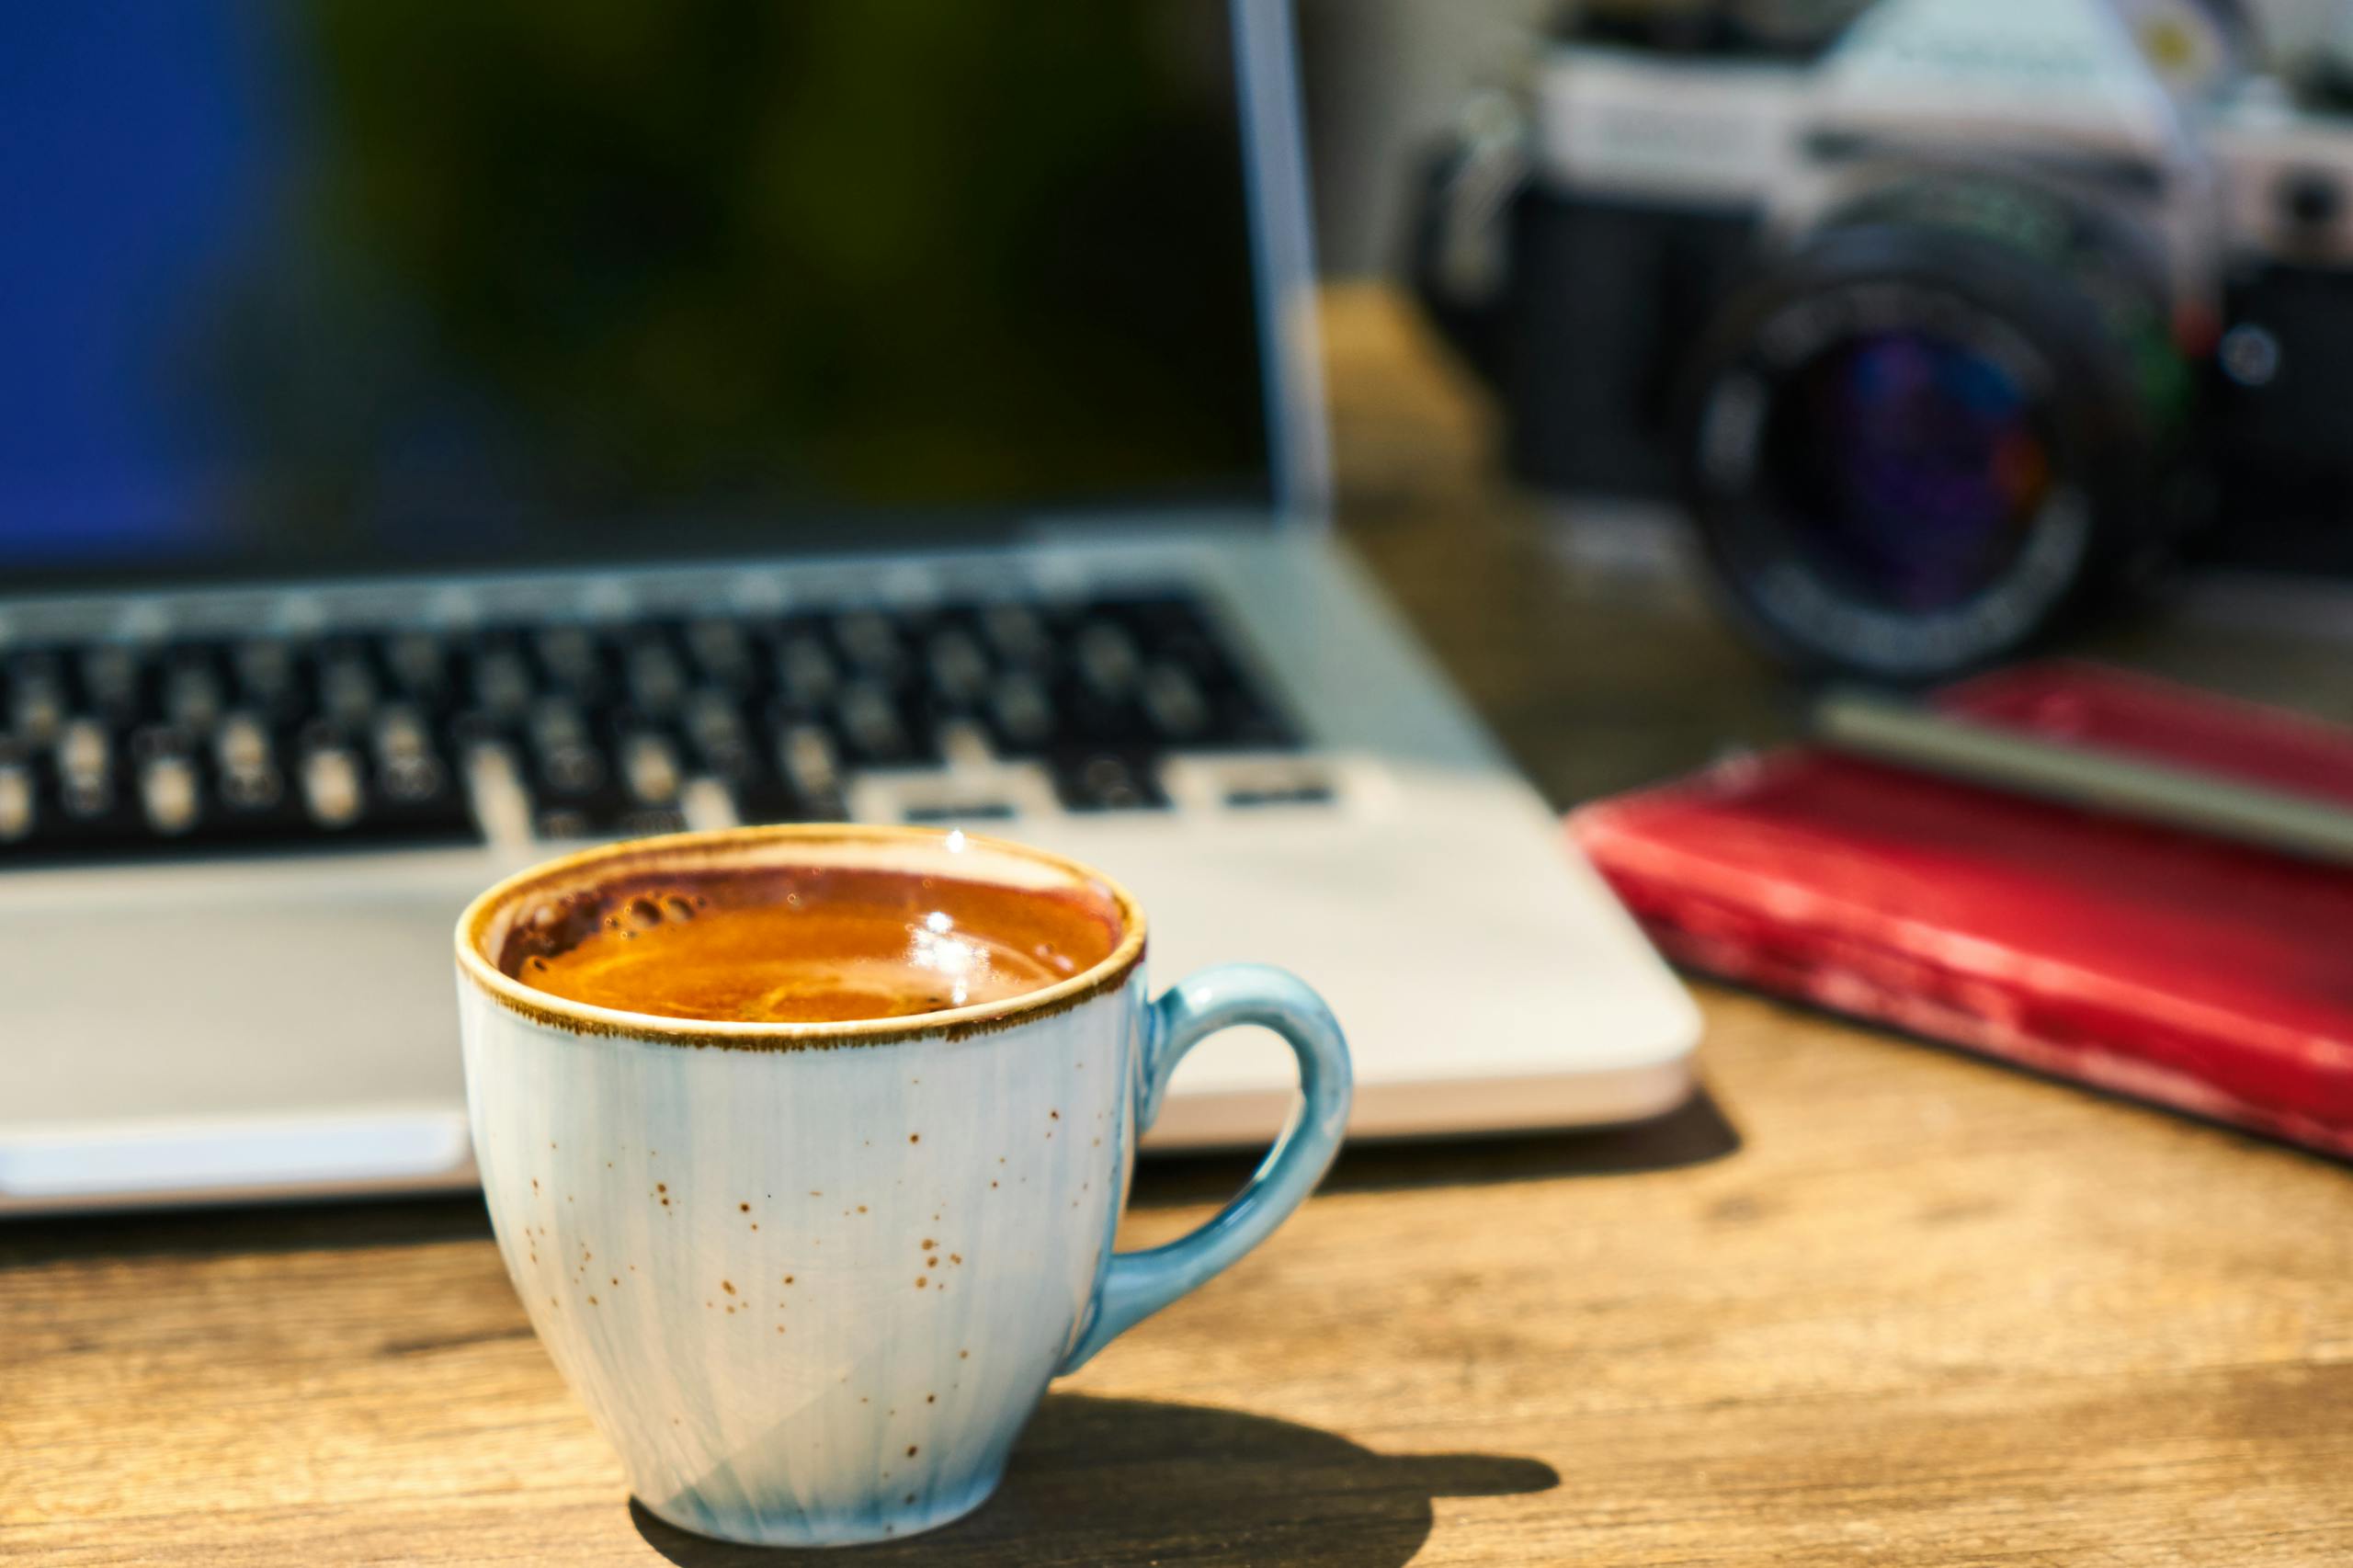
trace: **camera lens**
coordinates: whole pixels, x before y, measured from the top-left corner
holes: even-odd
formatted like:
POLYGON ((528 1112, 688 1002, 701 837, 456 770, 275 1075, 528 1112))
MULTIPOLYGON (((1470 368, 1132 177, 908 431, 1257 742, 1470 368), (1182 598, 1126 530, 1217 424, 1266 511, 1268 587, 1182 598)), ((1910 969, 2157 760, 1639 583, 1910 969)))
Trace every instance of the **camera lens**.
POLYGON ((1970 345, 1915 330, 1870 332, 1833 345, 1790 373, 1768 415, 1759 481, 1788 520, 1791 550, 1855 602, 1913 614, 1949 609, 1981 596, 2007 574, 2026 547, 2053 480, 2051 447, 2031 398, 2008 369, 1970 345))
POLYGON ((2097 249, 2050 258, 1927 225, 1888 222, 1830 233, 1742 292, 1701 343, 1687 389, 1687 497, 1726 602, 1770 648, 1799 664, 1901 680, 1935 679, 2011 654, 2051 629, 2098 580, 2121 540, 2142 536, 2162 408, 2149 396, 2169 355, 2152 309, 2116 312, 2097 302, 2141 299, 2097 249))

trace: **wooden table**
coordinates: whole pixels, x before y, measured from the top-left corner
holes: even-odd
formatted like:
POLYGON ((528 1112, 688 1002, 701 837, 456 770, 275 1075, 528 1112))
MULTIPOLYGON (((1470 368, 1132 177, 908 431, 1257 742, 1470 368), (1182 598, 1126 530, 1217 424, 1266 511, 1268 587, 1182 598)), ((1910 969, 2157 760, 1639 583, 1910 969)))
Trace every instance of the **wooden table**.
MULTIPOLYGON (((1049 1400, 999 1500, 956 1528, 844 1562, 1398 1564, 2312 1564, 2353 1562, 2353 1179, 2341 1166, 1760 1001, 1707 989, 1706 1097, 1664 1123, 1608 1133, 1441 1147, 1359 1149, 1271 1245, 1120 1343, 1049 1400)), ((529 1334, 472 1200, 17 1225, 0 1231, 0 1555, 63 1562, 723 1562, 761 1558, 670 1531, 631 1506, 618 1468, 529 1334)), ((1542 783, 1563 801, 1783 725, 1790 700, 1670 580, 1563 541, 1556 522, 1483 477, 1477 405, 1446 390, 1389 301, 1353 295, 1334 301, 1336 385, 1352 532, 1542 783)), ((1140 1177, 1131 1245, 1191 1226, 1241 1177, 1239 1161, 1154 1164, 1140 1177)), ((2245 660, 2249 680, 2332 679, 2324 664, 2245 660)))

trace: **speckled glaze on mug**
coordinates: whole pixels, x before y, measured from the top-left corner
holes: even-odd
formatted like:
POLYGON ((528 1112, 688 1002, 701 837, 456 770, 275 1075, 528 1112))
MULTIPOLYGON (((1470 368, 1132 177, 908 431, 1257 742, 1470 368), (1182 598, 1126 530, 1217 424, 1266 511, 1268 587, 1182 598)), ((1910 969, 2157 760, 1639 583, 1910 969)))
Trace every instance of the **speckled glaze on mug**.
POLYGON ((1120 1332, 1207 1279, 1265 1238, 1314 1186, 1336 1152, 1349 1101, 1348 1059, 1337 1025, 1314 994, 1284 972, 1248 964, 1209 971, 1146 1001, 1143 915, 1119 885, 1085 867, 1012 844, 921 829, 799 825, 687 835, 593 849, 507 880, 472 904, 457 927, 461 1021, 474 1145, 500 1250, 538 1335, 623 1462, 640 1502, 671 1524, 729 1540, 807 1547, 897 1538, 944 1524, 986 1501, 1051 1377, 1080 1366, 1120 1332), (1051 987, 990 1005, 868 1024, 710 1024, 585 1006, 529 988, 492 962, 517 915, 550 896, 642 872, 797 866, 911 870, 1101 901, 1119 919, 1120 941, 1103 962, 1051 987), (1305 1104, 1247 1187, 1199 1232, 1146 1253, 1115 1254, 1111 1245, 1140 1135, 1183 1052, 1210 1033, 1243 1022, 1269 1026, 1297 1054, 1305 1104))

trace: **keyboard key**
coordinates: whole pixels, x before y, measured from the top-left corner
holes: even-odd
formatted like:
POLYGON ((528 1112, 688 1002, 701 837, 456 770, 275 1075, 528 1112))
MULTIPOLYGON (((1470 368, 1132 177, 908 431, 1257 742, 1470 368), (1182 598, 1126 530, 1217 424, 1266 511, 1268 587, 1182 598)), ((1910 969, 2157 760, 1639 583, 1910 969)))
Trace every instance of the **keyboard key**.
POLYGON ((790 633, 782 643, 779 656, 779 679, 786 699, 801 710, 815 710, 831 698, 839 683, 839 673, 821 640, 812 632, 790 633))
POLYGON ((686 703, 682 716, 682 729, 695 763, 702 769, 723 778, 733 779, 747 776, 756 766, 752 736, 738 705, 726 691, 708 688, 695 693, 686 703))
POLYGON ((624 812, 607 827, 593 829, 592 835, 601 835, 606 833, 623 837, 650 836, 684 831, 688 825, 683 809, 674 806, 660 807, 640 807, 624 812))
POLYGON ((240 711, 226 717, 215 734, 216 761, 224 772, 253 773, 274 767, 268 733, 256 717, 249 712, 240 711))
POLYGON ((917 760, 916 752, 899 710, 888 688, 870 681, 860 681, 845 688, 836 708, 842 733, 855 759, 862 765, 886 767, 905 765, 917 760))
POLYGON ((1120 810, 1165 809, 1169 804, 1148 758, 1138 755, 1104 752, 1077 752, 1056 759, 1051 767, 1056 791, 1066 810, 1086 812, 1120 810))
POLYGON ((329 744, 310 747, 304 758, 301 773, 304 798, 313 820, 322 827, 334 831, 356 824, 366 804, 359 760, 354 751, 347 745, 329 744))
POLYGON ((1051 660, 1053 646, 1041 620, 1030 607, 1016 603, 1000 603, 983 607, 979 616, 984 637, 999 657, 1012 664, 1029 665, 1043 665, 1051 660))
POLYGON ((244 711, 229 714, 215 733, 213 753, 217 791, 224 812, 245 816, 276 811, 284 801, 284 782, 277 764, 269 733, 256 715, 244 711))
POLYGON ((56 801, 60 824, 89 830, 113 829, 119 807, 115 747, 111 733, 96 719, 77 719, 67 723, 58 738, 53 755, 56 781, 56 801))
POLYGON ((622 770, 631 794, 640 805, 666 807, 676 804, 683 783, 676 749, 665 736, 642 732, 629 738, 621 748, 622 770))
POLYGON ((372 740, 380 760, 405 759, 431 754, 433 747, 428 730, 421 715, 407 704, 392 704, 384 707, 375 714, 372 729, 372 740))
POLYGON ((53 656, 35 654, 20 658, 10 674, 6 708, 14 735, 29 744, 43 744, 52 740, 69 714, 63 673, 53 656))
POLYGON ((801 799, 828 799, 837 796, 842 787, 839 759, 831 736, 822 728, 809 723, 790 726, 779 739, 779 760, 783 771, 801 799))
POLYGON ((949 719, 936 726, 935 737, 942 763, 952 768, 977 770, 989 767, 995 759, 983 729, 967 719, 949 719))
POLYGON ((147 821, 155 833, 168 836, 185 834, 198 824, 202 804, 199 777, 194 761, 184 754, 169 753, 151 756, 141 766, 140 790, 147 821))
POLYGON ((933 695, 949 708, 969 707, 981 701, 987 690, 991 671, 985 655, 973 637, 960 627, 949 626, 934 632, 927 647, 926 666, 933 695))
POLYGON ((1181 744, 1205 733, 1212 719, 1209 705, 1195 679, 1182 667, 1169 664, 1155 664, 1144 673, 1141 686, 1141 700, 1147 716, 1162 738, 1172 744, 1181 744))
POLYGON ((56 748, 60 772, 72 778, 104 779, 111 766, 112 744, 108 729, 96 719, 78 719, 67 723, 58 740, 56 748))
POLYGON ((226 706, 223 684, 209 651, 191 648, 179 651, 172 656, 164 675, 163 717, 180 729, 192 732, 210 730, 226 706))
POLYGON ((595 635, 584 626, 562 625, 542 629, 533 637, 533 652, 551 682, 574 699, 592 701, 604 692, 607 683, 606 656, 595 635))
POLYGON ((37 816, 44 821, 47 834, 86 846, 129 836, 143 835, 146 832, 131 752, 119 734, 95 718, 69 720, 46 755, 32 753, 37 816))
POLYGON ((864 674, 887 677, 895 675, 905 658, 897 630, 888 617, 877 610, 860 610, 836 616, 832 623, 835 643, 851 664, 864 674))
POLYGON ((81 686, 87 706, 115 724, 135 722, 143 706, 144 663, 139 651, 121 643, 100 643, 85 650, 80 658, 81 686))
POLYGON ((1315 779, 1302 779, 1275 784, 1238 786, 1225 790, 1224 801, 1227 806, 1240 809, 1330 804, 1336 797, 1330 783, 1315 779))
POLYGON ((282 722, 302 718, 307 703, 301 686, 301 663, 294 649, 282 640, 255 639, 237 644, 231 655, 239 703, 282 722))
POLYGON ((638 707, 653 713, 666 713, 676 708, 688 691, 687 668, 670 644, 657 637, 646 636, 636 642, 628 653, 626 667, 631 700, 638 707))
POLYGON ((559 699, 540 702, 533 711, 529 733, 534 756, 536 782, 560 795, 586 796, 603 788, 608 775, 601 754, 592 743, 588 728, 579 710, 559 699))
POLYGON ((729 789, 739 822, 754 824, 801 821, 839 821, 847 815, 846 808, 838 796, 803 797, 772 773, 731 779, 729 789))
POLYGON ((685 642, 701 677, 734 690, 747 689, 756 677, 751 642, 739 623, 722 619, 703 619, 689 623, 685 631, 685 642))
POLYGON ((693 765, 699 770, 727 779, 751 777, 765 767, 759 735, 739 705, 714 695, 706 694, 691 700, 685 713, 682 729, 693 765))
POLYGON ((1080 680, 1065 687, 1058 706, 1063 720, 1057 744, 1066 747, 1110 749, 1139 749, 1153 744, 1154 737, 1142 710, 1130 696, 1105 696, 1089 684, 1080 680))
POLYGON ((1008 756, 1034 755, 1054 739, 1059 724, 1057 714, 1043 687, 1032 675, 1017 671, 1000 677, 991 692, 989 707, 997 749, 1008 756))
POLYGON ((380 699, 377 677, 365 653, 357 647, 340 649, 322 661, 318 674, 320 707, 325 716, 335 723, 355 729, 366 726, 380 699))
POLYGON ((378 715, 372 737, 378 790, 385 803, 398 811, 431 807, 455 790, 451 771, 437 751, 421 715, 407 706, 387 707, 378 715))
POLYGON ((480 710, 499 721, 518 718, 528 709, 534 695, 534 679, 520 650, 504 640, 492 642, 478 651, 472 664, 472 694, 480 710))
POLYGON ((1134 683, 1140 665, 1135 643, 1124 629, 1109 621, 1095 620, 1082 627, 1075 640, 1076 663, 1081 677, 1098 697, 1110 701, 1124 697, 1134 683))
POLYGON ((28 839, 38 824, 36 786, 29 763, 14 757, 0 760, 0 846, 28 839))
POLYGON ((389 671, 394 687, 409 700, 434 708, 446 701, 449 689, 450 652, 440 637, 430 632, 419 631, 395 634, 383 639, 380 652, 385 668, 389 671))

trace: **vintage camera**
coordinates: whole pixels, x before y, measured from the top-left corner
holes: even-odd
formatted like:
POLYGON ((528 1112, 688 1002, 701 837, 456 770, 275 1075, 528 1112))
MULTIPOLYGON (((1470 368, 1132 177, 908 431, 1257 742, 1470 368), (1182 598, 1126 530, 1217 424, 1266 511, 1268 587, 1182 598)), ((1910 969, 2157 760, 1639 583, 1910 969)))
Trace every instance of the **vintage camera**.
POLYGON ((1476 101, 1428 177, 1414 260, 1417 290, 1436 322, 1503 396, 1515 471, 1552 490, 1682 498, 1731 607, 1772 648, 1800 664, 1900 680, 1928 679, 2011 654, 2108 591, 2186 559, 2353 575, 2353 93, 2321 63, 2298 81, 2263 71, 2250 21, 2235 6, 2174 0, 1882 0, 1871 5, 1742 3, 1583 6, 1548 40, 1524 92, 1476 101))

